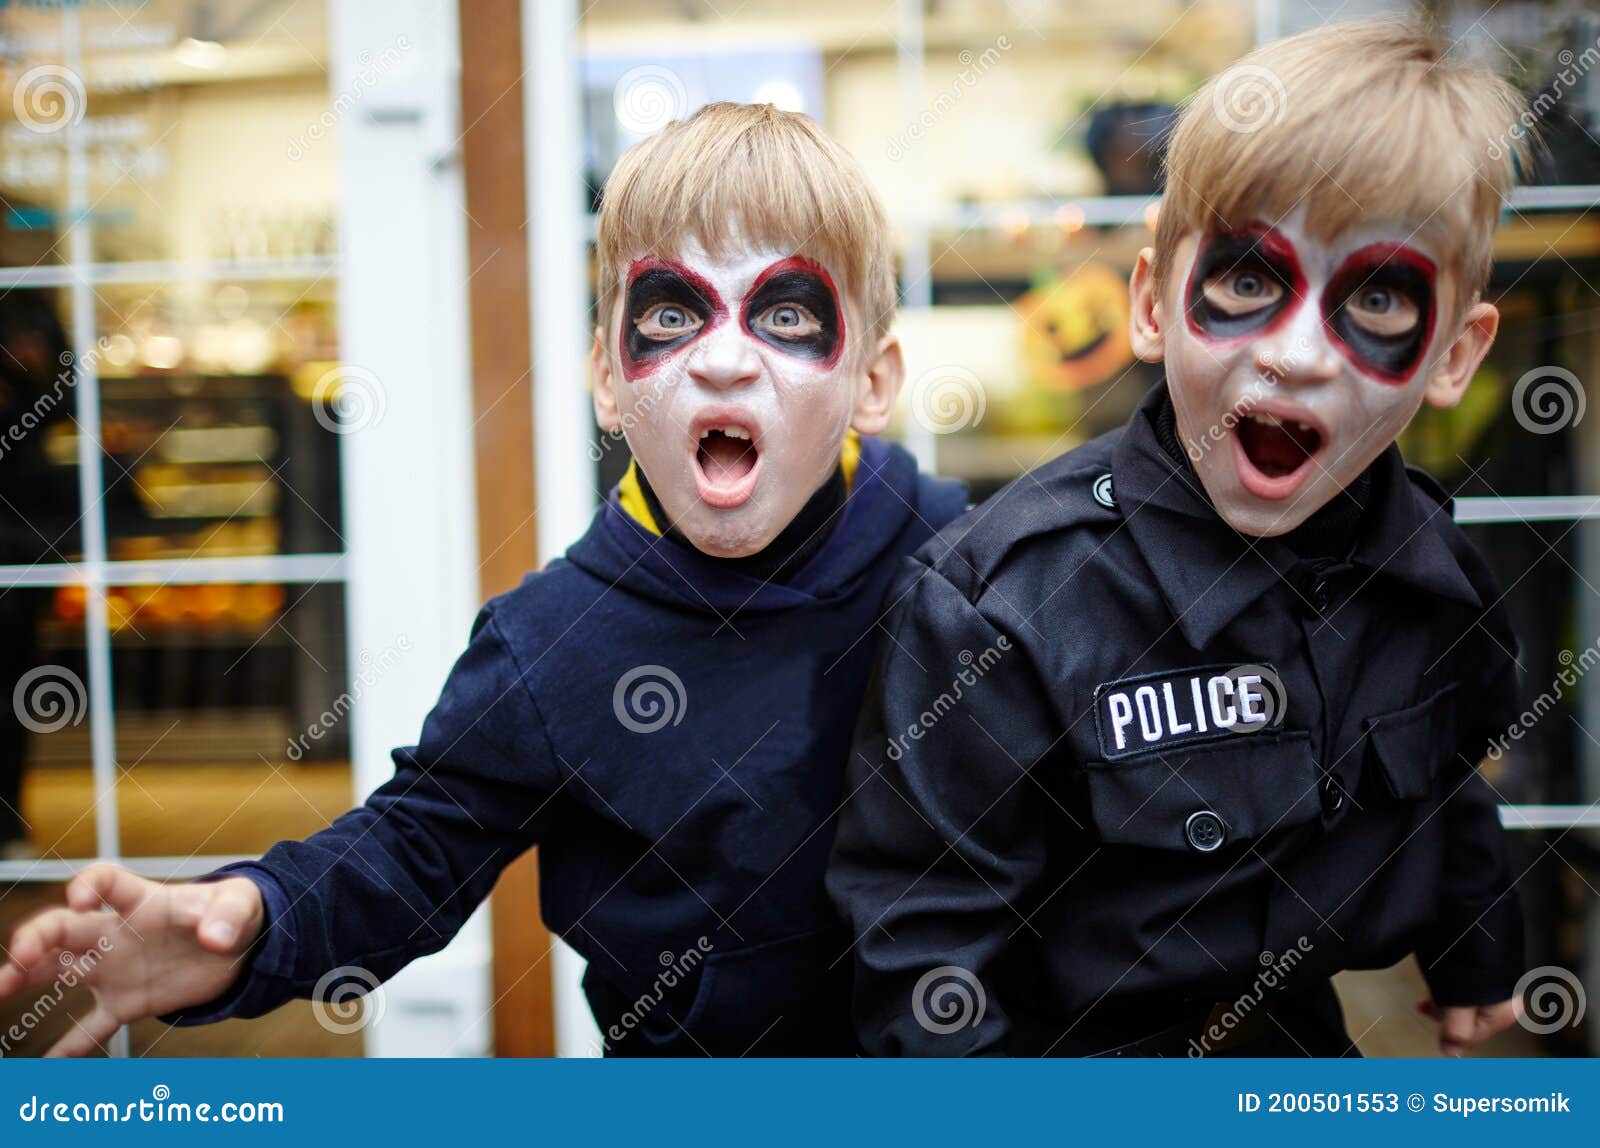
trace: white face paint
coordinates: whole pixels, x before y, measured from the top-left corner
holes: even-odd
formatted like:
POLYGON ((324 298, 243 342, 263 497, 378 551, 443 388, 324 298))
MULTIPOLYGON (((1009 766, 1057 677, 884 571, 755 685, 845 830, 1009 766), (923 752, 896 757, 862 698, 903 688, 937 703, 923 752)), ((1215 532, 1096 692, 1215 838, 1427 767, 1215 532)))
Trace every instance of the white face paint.
POLYGON ((1221 236, 1193 232, 1179 244, 1163 302, 1166 313, 1164 359, 1181 441, 1220 517, 1243 535, 1275 536, 1293 529, 1339 494, 1391 444, 1415 414, 1448 342, 1442 304, 1451 297, 1437 242, 1416 226, 1396 222, 1362 225, 1324 243, 1306 234, 1303 208, 1282 219, 1221 236))
POLYGON ((630 447, 672 524, 698 549, 713 556, 736 557, 760 553, 783 529, 836 469, 856 400, 854 381, 860 373, 859 323, 824 267, 786 251, 736 249, 715 258, 693 243, 674 260, 638 260, 624 270, 605 342, 620 420, 630 447))

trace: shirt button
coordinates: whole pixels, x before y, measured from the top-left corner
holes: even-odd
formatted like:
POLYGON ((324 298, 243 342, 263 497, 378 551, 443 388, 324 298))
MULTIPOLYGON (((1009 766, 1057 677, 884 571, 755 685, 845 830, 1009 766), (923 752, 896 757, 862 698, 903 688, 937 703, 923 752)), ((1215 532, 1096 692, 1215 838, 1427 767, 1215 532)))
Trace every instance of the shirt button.
POLYGON ((1210 810, 1203 810, 1192 813, 1185 824, 1185 834, 1190 846, 1198 852, 1207 853, 1217 850, 1224 843, 1226 832, 1224 824, 1219 816, 1210 810))
POLYGON ((1338 812, 1342 807, 1345 801, 1345 794, 1337 778, 1331 775, 1324 779, 1321 789, 1322 803, 1325 813, 1331 815, 1338 812))

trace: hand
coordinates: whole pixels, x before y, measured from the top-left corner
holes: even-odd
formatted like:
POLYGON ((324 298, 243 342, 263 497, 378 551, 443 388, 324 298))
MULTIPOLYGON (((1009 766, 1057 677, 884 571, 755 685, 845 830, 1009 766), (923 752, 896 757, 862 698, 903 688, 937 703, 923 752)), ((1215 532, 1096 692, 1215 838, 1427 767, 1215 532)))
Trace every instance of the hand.
POLYGON ((1442 1055, 1458 1057, 1515 1024, 1522 1015, 1523 1005, 1519 996, 1495 1004, 1475 1006, 1438 1006, 1431 997, 1423 997, 1415 1003, 1418 1011, 1440 1023, 1439 1045, 1442 1055))
POLYGON ((117 866, 101 862, 76 875, 66 888, 67 907, 44 910, 18 927, 10 942, 8 962, 0 965, 0 999, 51 984, 70 967, 93 992, 94 1008, 44 1054, 50 1057, 81 1056, 93 1052, 126 1023, 209 1002, 225 992, 242 973, 246 956, 263 928, 264 910, 258 886, 243 876, 205 883, 163 884, 147 880, 117 866))

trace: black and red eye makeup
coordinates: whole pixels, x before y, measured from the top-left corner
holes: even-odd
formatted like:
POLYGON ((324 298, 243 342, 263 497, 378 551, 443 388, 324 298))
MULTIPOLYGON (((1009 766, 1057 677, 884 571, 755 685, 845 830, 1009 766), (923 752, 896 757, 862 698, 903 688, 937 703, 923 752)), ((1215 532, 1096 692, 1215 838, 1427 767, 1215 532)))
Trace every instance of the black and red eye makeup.
POLYGON ((619 353, 625 376, 631 380, 651 373, 660 362, 716 325, 728 313, 720 297, 708 281, 680 263, 646 259, 634 262, 629 270, 619 342, 619 353), (653 312, 660 318, 651 325, 657 334, 646 334, 641 325, 653 312), (681 326, 684 333, 674 336, 669 334, 674 326, 681 326))
POLYGON ((1397 243, 1376 243, 1355 251, 1345 260, 1331 278, 1323 296, 1323 317, 1342 353, 1358 368, 1382 381, 1402 385, 1414 375, 1431 340, 1436 316, 1435 297, 1436 268, 1433 262, 1410 247, 1397 243), (1370 297, 1416 317, 1404 330, 1379 332, 1370 319, 1363 321, 1362 300, 1370 297))
POLYGON ((794 256, 774 264, 761 273, 743 304, 741 319, 743 327, 755 338, 785 353, 817 362, 826 369, 837 364, 845 343, 845 329, 836 287, 825 269, 805 257, 794 256), (794 334, 785 334, 786 327, 793 327, 794 334))
POLYGON ((1241 230, 1213 233, 1202 239, 1185 291, 1185 308, 1190 329, 1201 338, 1217 341, 1257 335, 1269 331, 1286 318, 1305 296, 1305 279, 1290 240, 1274 229, 1254 225, 1241 230))

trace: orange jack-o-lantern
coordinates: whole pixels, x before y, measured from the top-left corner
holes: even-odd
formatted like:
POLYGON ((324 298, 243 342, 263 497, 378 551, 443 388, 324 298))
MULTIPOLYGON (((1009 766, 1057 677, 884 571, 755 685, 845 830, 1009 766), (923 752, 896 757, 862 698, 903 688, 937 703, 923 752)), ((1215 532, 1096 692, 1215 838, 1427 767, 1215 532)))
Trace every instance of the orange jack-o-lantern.
POLYGON ((1063 278, 1054 279, 1030 290, 1016 304, 1023 320, 1023 354, 1031 381, 1047 388, 1077 391, 1109 381, 1133 360, 1129 336, 1130 306, 1126 279, 1107 266, 1088 263, 1063 278))

